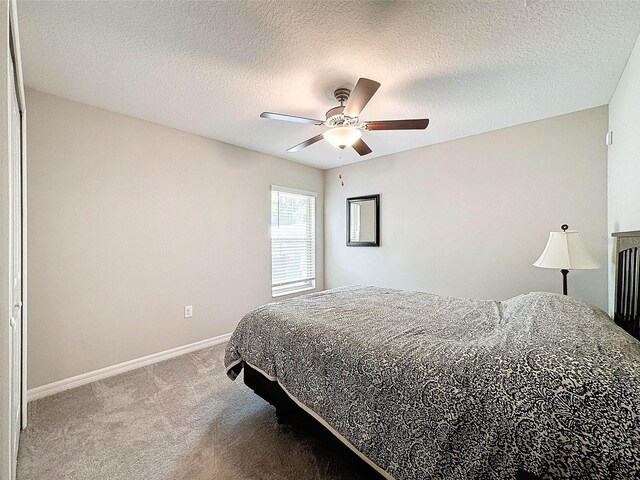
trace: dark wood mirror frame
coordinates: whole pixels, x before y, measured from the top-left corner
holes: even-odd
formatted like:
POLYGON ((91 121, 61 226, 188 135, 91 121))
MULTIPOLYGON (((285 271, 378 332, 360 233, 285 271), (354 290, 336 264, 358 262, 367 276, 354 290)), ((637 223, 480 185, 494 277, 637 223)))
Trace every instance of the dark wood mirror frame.
POLYGON ((377 247, 380 245, 380 215, 379 211, 380 197, 379 193, 373 195, 369 195, 347 198, 346 205, 346 246, 377 247), (366 201, 371 200, 375 201, 375 224, 374 241, 351 241, 350 235, 351 227, 351 203, 366 201))

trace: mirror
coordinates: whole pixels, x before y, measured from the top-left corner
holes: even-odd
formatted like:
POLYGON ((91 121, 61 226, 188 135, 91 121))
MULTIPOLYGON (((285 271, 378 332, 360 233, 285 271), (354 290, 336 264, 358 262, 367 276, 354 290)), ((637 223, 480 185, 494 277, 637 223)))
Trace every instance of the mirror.
POLYGON ((347 246, 379 246, 379 194, 348 198, 347 201, 347 246))

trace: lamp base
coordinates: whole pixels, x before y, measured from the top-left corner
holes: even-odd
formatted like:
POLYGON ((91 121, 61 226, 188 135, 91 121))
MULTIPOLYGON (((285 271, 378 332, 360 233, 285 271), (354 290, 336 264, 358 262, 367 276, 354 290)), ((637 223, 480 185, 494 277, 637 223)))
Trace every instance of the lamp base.
POLYGON ((567 295, 567 276, 569 272, 570 271, 566 269, 562 269, 561 272, 563 276, 563 294, 566 295, 567 295))

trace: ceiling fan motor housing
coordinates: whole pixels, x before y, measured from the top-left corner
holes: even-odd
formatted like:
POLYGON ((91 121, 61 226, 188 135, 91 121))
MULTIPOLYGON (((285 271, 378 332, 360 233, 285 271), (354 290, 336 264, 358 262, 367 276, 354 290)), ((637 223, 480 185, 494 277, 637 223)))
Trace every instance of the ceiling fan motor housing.
MULTIPOLYGON (((327 124, 331 124, 333 119, 337 119, 337 117, 342 116, 345 107, 343 106, 337 106, 333 108, 332 108, 326 112, 326 120, 327 124)), ((338 123, 334 123, 332 124, 336 124, 338 123)))
POLYGON ((344 104, 349 98, 351 91, 346 88, 339 88, 334 91, 334 98, 341 104, 327 111, 325 116, 326 118, 325 125, 330 127, 339 126, 353 126, 357 124, 357 118, 344 116, 343 112, 345 108, 344 104))
POLYGON ((337 106, 327 111, 325 125, 330 127, 339 126, 346 126, 344 127, 356 126, 358 122, 358 118, 345 116, 343 113, 345 106, 337 106))

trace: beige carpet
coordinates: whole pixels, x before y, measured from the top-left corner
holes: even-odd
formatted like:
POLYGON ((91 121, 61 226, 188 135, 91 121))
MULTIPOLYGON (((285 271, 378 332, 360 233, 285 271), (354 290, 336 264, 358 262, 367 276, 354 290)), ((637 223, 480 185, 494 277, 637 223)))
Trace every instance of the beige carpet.
POLYGON ((224 344, 143 368, 32 402, 29 407, 29 427, 22 433, 18 463, 18 480, 125 480, 292 479, 367 479, 372 477, 333 437, 277 425, 274 409, 245 386, 241 378, 232 383, 226 376, 222 364, 224 344))

